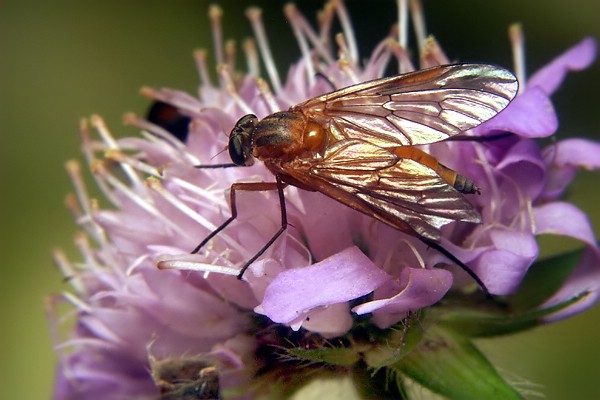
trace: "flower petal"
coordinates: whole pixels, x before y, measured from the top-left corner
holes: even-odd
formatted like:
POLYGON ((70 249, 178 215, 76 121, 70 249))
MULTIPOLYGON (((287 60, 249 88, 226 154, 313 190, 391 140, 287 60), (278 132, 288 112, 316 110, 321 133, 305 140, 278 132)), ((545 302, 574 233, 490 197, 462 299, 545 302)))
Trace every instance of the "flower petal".
POLYGON ((337 303, 324 308, 317 308, 308 313, 304 321, 302 321, 302 327, 312 332, 317 332, 321 335, 327 338, 340 336, 347 332, 352 326, 353 321, 351 315, 348 311, 349 306, 348 303, 337 303))
POLYGON ((595 247, 587 247, 582 256, 578 265, 561 289, 540 308, 546 308, 572 299, 582 294, 586 294, 583 298, 569 306, 545 318, 543 322, 552 322, 566 318, 579 313, 587 309, 596 303, 600 297, 600 250, 595 247))
MULTIPOLYGON (((501 190, 508 192, 516 188, 518 191, 517 195, 521 197, 524 193, 529 198, 537 198, 543 188, 546 167, 541 156, 537 143, 531 140, 522 140, 513 145, 505 156, 498 164, 496 169, 506 176, 510 177, 510 179, 502 181, 511 187, 509 188, 501 188, 501 190)), ((505 200, 507 203, 518 204, 519 198, 505 200)))
POLYGON ((556 144, 548 147, 543 151, 543 156, 546 163, 549 166, 544 191, 544 199, 554 199, 561 195, 564 190, 574 177, 577 168, 583 168, 587 170, 595 170, 600 169, 600 143, 588 140, 574 138, 560 141, 556 144))
POLYGON ((373 312, 382 313, 403 313, 413 310, 429 306, 439 301, 450 288, 453 281, 452 273, 446 270, 439 268, 428 269, 420 268, 405 268, 402 272, 399 280, 390 281, 377 290, 375 296, 379 299, 360 304, 351 310, 360 315, 373 312))
POLYGON ((544 155, 547 160, 558 167, 571 166, 592 170, 600 169, 600 143, 594 141, 583 139, 573 138, 563 140, 552 146, 544 150, 544 155))
POLYGON ((538 137, 546 137, 554 133, 558 127, 558 121, 552 104, 547 94, 541 88, 533 87, 519 95, 498 115, 473 130, 477 135, 485 135, 494 131, 500 131, 511 132, 523 137, 535 138, 538 137))
POLYGON ((314 308, 348 301, 360 297, 369 293, 391 278, 388 274, 381 270, 366 256, 356 247, 351 247, 309 267, 282 271, 267 288, 261 307, 262 311, 272 320, 279 323, 287 323, 296 319, 303 314, 314 308))
POLYGON ((531 77, 527 83, 527 89, 538 87, 548 94, 552 94, 560 85, 568 72, 581 70, 587 68, 594 60, 596 56, 596 41, 592 38, 588 37, 569 49, 533 75, 531 77))
POLYGON ((535 223, 535 235, 544 234, 553 234, 571 237, 578 239, 593 247, 595 246, 596 240, 589 219, 585 213, 572 204, 564 202, 554 202, 539 206, 534 208, 533 212, 535 223))
POLYGON ((477 267, 473 270, 484 283, 490 292, 495 295, 508 295, 514 293, 517 289, 529 267, 538 254, 538 247, 533 235, 523 232, 518 232, 498 229, 490 232, 490 237, 494 244, 493 248, 483 253, 477 261, 477 267))

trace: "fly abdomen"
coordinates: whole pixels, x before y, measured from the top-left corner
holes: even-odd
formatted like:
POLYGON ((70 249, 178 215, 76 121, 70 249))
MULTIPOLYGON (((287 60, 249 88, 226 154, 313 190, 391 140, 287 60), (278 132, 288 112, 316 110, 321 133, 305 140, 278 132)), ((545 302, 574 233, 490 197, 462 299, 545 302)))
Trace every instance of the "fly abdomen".
POLYGON ((473 181, 466 177, 457 173, 453 170, 440 163, 435 157, 416 148, 408 146, 403 146, 392 149, 395 154, 402 158, 408 158, 416 161, 436 171, 438 175, 459 192, 467 194, 480 194, 480 189, 475 185, 473 181))

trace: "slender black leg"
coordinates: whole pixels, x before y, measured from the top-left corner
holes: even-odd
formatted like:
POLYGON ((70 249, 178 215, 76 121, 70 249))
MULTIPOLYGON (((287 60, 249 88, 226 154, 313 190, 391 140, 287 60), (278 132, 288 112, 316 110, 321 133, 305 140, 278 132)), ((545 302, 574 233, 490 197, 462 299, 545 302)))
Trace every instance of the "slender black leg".
POLYGON ((222 224, 205 238, 191 253, 194 254, 199 252, 202 247, 223 230, 237 217, 236 191, 258 191, 277 190, 280 203, 281 215, 281 227, 263 247, 249 260, 243 265, 238 275, 238 279, 242 279, 244 273, 250 265, 264 253, 287 228, 287 214, 285 204, 285 199, 283 190, 286 186, 277 175, 276 182, 264 182, 236 183, 232 184, 230 192, 230 198, 231 216, 222 224))
POLYGON ((434 249, 448 258, 452 261, 462 269, 479 285, 483 292, 487 299, 493 299, 493 297, 490 293, 485 285, 477 275, 467 266, 455 256, 439 244, 435 242, 421 238, 422 241, 430 247, 434 249))

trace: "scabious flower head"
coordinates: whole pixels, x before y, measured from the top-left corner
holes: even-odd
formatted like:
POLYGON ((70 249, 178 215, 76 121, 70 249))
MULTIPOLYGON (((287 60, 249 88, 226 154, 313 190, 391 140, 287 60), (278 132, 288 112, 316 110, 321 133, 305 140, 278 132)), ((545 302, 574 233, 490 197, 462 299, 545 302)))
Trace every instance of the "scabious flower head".
MULTIPOLYGON (((426 146, 429 153, 477 183, 483 194, 468 198, 481 214, 482 224, 452 223, 443 228, 441 245, 470 267, 495 297, 486 299, 472 282, 445 257, 416 238, 393 229, 316 192, 285 188, 288 229, 253 263, 241 280, 235 279, 241 265, 259 251, 281 226, 280 204, 276 191, 238 191, 236 196, 237 218, 194 255, 189 251, 230 217, 229 188, 233 182, 273 182, 273 175, 259 163, 251 168, 195 168, 199 165, 227 163, 226 136, 241 115, 252 113, 260 118, 331 90, 380 77, 394 65, 403 73, 414 69, 407 48, 406 17, 362 64, 347 10, 340 0, 326 3, 315 31, 292 4, 284 8, 303 55, 289 70, 285 81, 277 74, 258 8, 246 11, 257 39, 244 42, 248 73, 235 72, 233 44, 220 44, 221 9, 212 6, 210 14, 216 40, 217 85, 210 81, 205 51, 194 53, 201 79, 198 97, 167 89, 143 88, 143 95, 174 107, 187 128, 180 140, 161 126, 128 113, 125 122, 142 129, 141 136, 115 139, 99 116, 90 118, 96 137, 85 120, 81 126, 83 152, 109 207, 89 197, 77 161, 66 164, 76 191, 67 201, 84 233, 75 239, 84 261, 72 264, 59 250, 54 257, 74 289, 60 298, 71 303, 75 324, 67 339, 57 339, 60 353, 55 398, 206 398, 288 394, 317 376, 351 375, 361 390, 386 396, 406 396, 405 380, 413 380, 445 396, 459 398, 463 389, 475 397, 501 392, 508 398, 518 396, 469 341, 469 337, 503 334, 574 315, 597 301, 600 278, 600 255, 590 223, 581 209, 560 199, 578 168, 600 168, 600 144, 580 139, 558 140, 543 148, 535 139, 554 135, 558 122, 550 97, 568 71, 585 68, 595 59, 595 41, 587 38, 526 80, 519 27, 511 28, 521 92, 503 113, 465 134, 489 140, 447 141, 426 146), (536 236, 545 234, 571 237, 583 242, 584 250, 539 261, 536 236), (271 87, 259 76, 259 53, 264 62, 271 87), (344 33, 330 37, 333 19, 338 18, 344 33)), ((423 18, 418 2, 411 3, 420 49, 420 68, 449 63, 435 39, 425 37, 423 18)), ((407 2, 399 0, 400 15, 408 15, 407 2)))

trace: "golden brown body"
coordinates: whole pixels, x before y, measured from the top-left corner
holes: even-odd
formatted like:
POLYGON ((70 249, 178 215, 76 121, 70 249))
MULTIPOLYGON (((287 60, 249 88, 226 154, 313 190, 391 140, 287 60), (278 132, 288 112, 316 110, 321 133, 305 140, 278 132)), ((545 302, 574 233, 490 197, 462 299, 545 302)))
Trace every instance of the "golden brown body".
POLYGON ((499 67, 481 64, 459 64, 437 67, 359 84, 316 97, 282 112, 272 114, 259 121, 255 115, 246 115, 237 122, 230 135, 228 148, 233 164, 250 167, 256 159, 262 160, 277 180, 273 183, 237 183, 232 186, 231 196, 232 216, 197 247, 194 253, 236 217, 235 190, 278 190, 282 213, 282 227, 258 253, 244 265, 240 274, 274 242, 287 226, 283 188, 287 184, 322 193, 354 209, 379 220, 395 228, 417 236, 459 263, 457 259, 436 244, 440 237, 440 228, 453 221, 480 222, 480 215, 462 193, 480 193, 472 181, 438 162, 436 158, 415 147, 444 140, 474 127, 491 118, 507 106, 517 93, 518 83, 511 73, 499 67))

